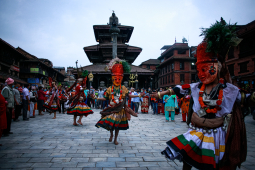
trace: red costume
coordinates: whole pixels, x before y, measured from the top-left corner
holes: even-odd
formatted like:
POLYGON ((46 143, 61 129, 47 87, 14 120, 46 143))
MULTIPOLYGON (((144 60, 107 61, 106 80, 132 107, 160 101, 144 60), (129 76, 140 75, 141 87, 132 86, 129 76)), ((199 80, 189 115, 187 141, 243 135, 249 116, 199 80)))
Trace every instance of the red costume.
POLYGON ((2 95, 0 90, 0 139, 2 135, 2 131, 7 128, 7 124, 6 111, 6 104, 5 99, 2 95))

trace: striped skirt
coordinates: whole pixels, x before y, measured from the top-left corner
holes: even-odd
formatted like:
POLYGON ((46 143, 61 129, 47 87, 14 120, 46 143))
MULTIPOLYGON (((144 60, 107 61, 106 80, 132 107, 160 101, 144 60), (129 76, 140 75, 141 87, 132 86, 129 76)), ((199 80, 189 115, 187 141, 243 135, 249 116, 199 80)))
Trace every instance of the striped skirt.
POLYGON ((96 125, 95 126, 99 128, 100 127, 101 127, 107 130, 127 130, 129 127, 128 122, 124 109, 123 109, 118 113, 114 113, 110 115, 106 116, 98 121, 96 125))
POLYGON ((221 161, 224 155, 225 149, 225 139, 226 133, 220 126, 215 134, 213 131, 211 134, 205 133, 203 135, 202 128, 198 128, 198 130, 189 129, 187 132, 167 142, 167 148, 163 151, 161 153, 171 160, 177 159, 180 161, 184 161, 188 164, 198 169, 214 170, 223 167, 221 161))
POLYGON ((47 112, 52 113, 52 112, 56 112, 58 109, 57 103, 55 99, 54 101, 53 99, 52 104, 51 106, 48 105, 50 101, 50 97, 48 100, 46 100, 43 106, 43 108, 45 108, 47 112))
POLYGON ((89 114, 93 114, 94 113, 89 106, 87 106, 84 102, 80 102, 80 100, 75 107, 71 109, 67 109, 67 114, 70 115, 85 116, 87 117, 89 114))

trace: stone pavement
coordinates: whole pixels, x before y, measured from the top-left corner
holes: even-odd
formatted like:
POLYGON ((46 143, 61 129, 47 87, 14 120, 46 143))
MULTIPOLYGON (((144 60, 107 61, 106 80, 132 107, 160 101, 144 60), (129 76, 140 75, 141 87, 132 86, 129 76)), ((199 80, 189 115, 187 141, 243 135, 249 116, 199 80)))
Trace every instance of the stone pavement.
MULTIPOLYGON (((43 116, 35 116, 37 117, 28 121, 12 122, 12 130, 13 134, 8 137, 1 138, 0 141, 3 145, 0 149, 0 169, 45 170, 99 170, 175 170, 173 169, 182 170, 182 163, 175 161, 176 162, 167 161, 160 153, 166 146, 166 141, 178 135, 187 131, 187 124, 181 122, 181 115, 176 116, 176 122, 165 122, 164 115, 143 114, 139 114, 138 118, 132 117, 129 123, 129 130, 125 131, 120 131, 119 138, 119 145, 117 146, 108 142, 109 136, 109 132, 101 128, 96 128, 95 124, 100 118, 99 109, 94 109, 94 114, 83 118, 83 126, 76 127, 72 125, 73 117, 65 114, 57 114, 57 120, 50 119, 54 116, 47 113, 43 116)), ((254 169, 255 165, 255 121, 249 115, 246 119, 248 142, 248 153, 247 160, 242 166, 241 170, 254 169)))

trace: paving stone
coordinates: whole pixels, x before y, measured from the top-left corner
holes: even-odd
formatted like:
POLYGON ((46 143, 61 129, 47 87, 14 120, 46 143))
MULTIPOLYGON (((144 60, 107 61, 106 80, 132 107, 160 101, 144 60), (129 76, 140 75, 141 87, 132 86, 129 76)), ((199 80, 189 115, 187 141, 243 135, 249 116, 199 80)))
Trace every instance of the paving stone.
POLYGON ((75 162, 77 163, 73 162, 65 162, 63 163, 52 163, 51 167, 54 167, 52 168, 57 167, 59 167, 66 168, 64 167, 73 168, 77 167, 77 164, 79 163, 75 162))
POLYGON ((51 161, 51 162, 56 163, 61 163, 70 162, 71 158, 53 158, 51 161))
POLYGON ((122 153, 124 154, 119 154, 120 157, 135 157, 135 154, 129 153, 122 153))
POLYGON ((112 157, 108 157, 107 160, 109 162, 125 162, 125 158, 117 157, 116 158, 112 157))
POLYGON ((88 162, 89 160, 89 158, 72 158, 70 162, 88 162))
MULTIPOLYGON (((147 170, 147 168, 145 167, 141 167, 137 168, 126 168, 126 170, 147 170)), ((159 170, 158 168, 157 170, 159 170)))
MULTIPOLYGON (((49 157, 57 157, 55 158, 65 157, 68 155, 64 153, 53 153, 49 155, 51 156, 49 157)), ((69 155, 68 157, 70 157, 69 155)))
POLYGON ((97 162, 96 165, 96 167, 116 167, 116 163, 114 162, 97 162))
MULTIPOLYGON (((63 170, 63 168, 47 168, 47 170, 58 170, 63 170)), ((33 170, 46 170, 45 168, 33 168, 33 170)))
POLYGON ((139 164, 136 162, 127 162, 129 163, 125 162, 116 162, 117 167, 139 167, 139 164))
POLYGON ((107 158, 91 158, 90 157, 89 162, 106 162, 107 160, 107 158))
POLYGON ((140 167, 148 167, 155 166, 159 167, 159 164, 156 162, 138 162, 140 167))
MULTIPOLYGON (((22 121, 12 123, 12 130, 14 134, 5 138, 1 138, 2 147, 0 147, 0 170, 6 169, 33 170, 87 170, 163 170, 167 169, 182 170, 182 163, 175 161, 176 163, 170 161, 168 162, 160 152, 165 149, 167 141, 187 131, 187 125, 181 122, 181 115, 176 115, 176 123, 166 122, 163 114, 153 116, 150 108, 149 114, 139 114, 139 117, 133 118, 129 123, 129 129, 126 131, 120 131, 118 139, 119 143, 117 146, 108 141, 110 133, 102 128, 96 128, 95 124, 100 118, 99 109, 93 109, 94 115, 83 119, 84 126, 74 127, 69 115, 64 114, 60 116, 54 121, 50 115, 46 114, 40 117, 38 116, 34 119, 28 122, 22 121), (154 126, 152 126, 147 122, 153 122, 154 126)), ((255 151, 255 146, 254 142, 255 138, 255 122, 250 114, 245 119, 247 132, 248 150, 246 162, 244 162, 239 170, 247 170, 254 169, 255 151)))
POLYGON ((147 162, 162 162, 167 161, 164 157, 163 159, 160 157, 143 157, 144 161, 147 162))
POLYGON ((49 168, 52 164, 53 163, 35 163, 31 166, 33 167, 44 168, 49 168))
POLYGON ((27 162, 41 163, 45 163, 52 162, 50 161, 54 158, 29 158, 29 161, 27 162))
POLYGON ((77 167, 96 167, 96 163, 92 162, 85 163, 81 162, 83 163, 78 163, 77 167))
POLYGON ((32 163, 15 163, 12 168, 16 168, 14 169, 21 168, 29 168, 34 164, 32 163))
POLYGON ((143 161, 143 158, 141 157, 127 157, 126 160, 128 162, 139 162, 143 161))

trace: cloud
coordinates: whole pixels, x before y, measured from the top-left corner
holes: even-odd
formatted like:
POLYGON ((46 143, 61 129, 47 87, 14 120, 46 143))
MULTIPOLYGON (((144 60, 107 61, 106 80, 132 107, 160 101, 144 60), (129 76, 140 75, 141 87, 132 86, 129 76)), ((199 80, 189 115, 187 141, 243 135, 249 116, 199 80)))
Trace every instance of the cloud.
POLYGON ((171 0, 136 0, 122 1, 112 0, 108 1, 60 0, 39 0, 35 1, 29 0, 15 0, 11 1, 5 0, 0 0, 0 37, 16 47, 19 46, 30 53, 40 58, 48 58, 57 66, 75 66, 75 61, 79 59, 79 64, 84 65, 90 64, 83 50, 83 47, 97 44, 94 36, 93 25, 105 24, 109 22, 109 18, 114 9, 121 24, 124 25, 134 26, 134 30, 130 40, 129 45, 141 47, 143 50, 133 64, 137 65, 150 58, 157 58, 160 54, 160 48, 165 45, 170 45, 174 43, 175 37, 179 43, 184 36, 189 40, 189 45, 196 46, 201 42, 202 37, 199 37, 201 27, 208 27, 222 16, 228 21, 235 22, 242 25, 250 22, 254 20, 255 16, 253 8, 255 4, 254 0, 245 0, 241 3, 237 0, 227 0, 223 1, 219 0, 181 0, 177 1, 171 0))

